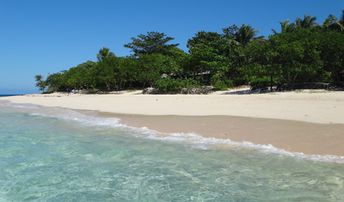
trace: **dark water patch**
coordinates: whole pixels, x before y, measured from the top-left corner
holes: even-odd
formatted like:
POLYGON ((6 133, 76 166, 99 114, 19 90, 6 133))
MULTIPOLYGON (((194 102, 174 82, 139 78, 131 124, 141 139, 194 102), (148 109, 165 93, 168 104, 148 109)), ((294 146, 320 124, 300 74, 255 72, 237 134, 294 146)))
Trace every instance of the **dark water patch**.
POLYGON ((15 96, 24 95, 22 94, 0 94, 0 97, 6 97, 15 96))

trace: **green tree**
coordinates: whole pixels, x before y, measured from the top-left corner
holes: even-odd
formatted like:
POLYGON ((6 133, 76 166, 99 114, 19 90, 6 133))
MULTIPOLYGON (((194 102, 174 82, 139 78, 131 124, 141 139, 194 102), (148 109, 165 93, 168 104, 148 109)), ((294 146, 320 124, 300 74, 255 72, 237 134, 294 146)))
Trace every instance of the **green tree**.
POLYGON ((247 62, 243 69, 244 71, 243 75, 245 76, 247 81, 249 81, 252 88, 261 88, 269 86, 271 91, 273 86, 279 83, 280 79, 279 77, 280 73, 279 64, 274 62, 277 55, 277 52, 274 51, 273 45, 270 40, 255 40, 248 45, 244 50, 245 52, 247 62))
POLYGON ((191 55, 189 68, 187 70, 192 77, 196 79, 201 79, 201 81, 209 84, 211 76, 215 74, 221 72, 226 72, 228 69, 228 62, 225 56, 225 52, 226 44, 224 39, 221 34, 214 32, 198 32, 193 38, 188 41, 187 46, 191 55))
POLYGON ((240 27, 233 25, 223 29, 223 36, 225 40, 224 44, 226 44, 225 49, 225 55, 229 64, 228 70, 226 74, 226 78, 233 82, 234 85, 238 85, 247 84, 248 80, 248 76, 246 74, 246 68, 250 62, 246 50, 248 45, 253 42, 258 41, 264 40, 264 38, 256 36, 257 31, 250 26, 244 24, 240 27))
POLYGON ((273 34, 267 38, 256 36, 257 31, 250 26, 244 24, 240 26, 232 25, 223 29, 222 33, 201 31, 196 33, 187 43, 188 53, 178 48, 178 44, 172 44, 173 38, 159 32, 150 32, 133 37, 131 42, 124 46, 132 50, 133 54, 127 57, 117 57, 107 48, 99 49, 96 62, 88 61, 64 71, 48 75, 45 81, 40 74, 35 77, 37 87, 46 92, 80 90, 107 91, 154 86, 164 92, 179 92, 186 87, 204 85, 212 85, 217 89, 224 89, 232 85, 250 84, 254 88, 264 88, 276 85, 287 85, 291 87, 299 83, 310 82, 331 82, 337 85, 344 85, 344 47, 344 10, 341 18, 331 15, 323 22, 322 26, 318 25, 315 17, 309 16, 298 18, 293 22, 285 21, 280 23, 281 28, 279 32, 273 29, 273 34))
POLYGON ((243 24, 238 30, 236 34, 235 35, 235 40, 241 44, 244 45, 246 45, 255 38, 257 31, 255 29, 248 25, 243 24))
POLYGON ((36 87, 38 87, 40 91, 44 92, 45 88, 47 87, 47 83, 43 80, 43 76, 41 75, 36 75, 35 78, 36 83, 36 87))
POLYGON ((232 25, 223 29, 223 36, 228 40, 234 40, 239 44, 244 46, 254 39, 255 39, 257 31, 252 27, 249 25, 244 24, 239 27, 235 25, 232 25))
POLYGON ((140 78, 139 78, 142 73, 144 73, 139 70, 138 60, 136 58, 132 57, 125 57, 121 58, 118 58, 118 74, 116 74, 116 77, 119 89, 143 88, 142 87, 140 83, 140 78))
POLYGON ((95 77, 95 87, 100 90, 105 91, 117 90, 118 88, 118 84, 116 78, 116 74, 118 74, 119 64, 118 66, 118 61, 117 56, 116 58, 114 54, 109 54, 109 55, 96 63, 94 70, 92 73, 95 77))
POLYGON ((296 19, 295 24, 297 28, 301 28, 306 29, 313 28, 317 26, 316 19, 316 17, 312 16, 305 15, 303 19, 299 18, 296 19))
POLYGON ((80 64, 75 67, 70 68, 68 71, 64 72, 64 76, 66 84, 70 87, 69 88, 76 90, 93 89, 94 89, 94 81, 92 73, 93 68, 95 68, 96 63, 95 63, 91 61, 87 61, 87 62, 80 64))
POLYGON ((172 58, 168 56, 161 54, 156 54, 149 54, 141 55, 141 56, 138 60, 138 66, 140 73, 137 78, 144 88, 148 86, 152 87, 156 81, 160 78, 164 76, 171 76, 176 75, 176 74, 181 68, 176 61, 172 58))
POLYGON ((335 31, 344 32, 344 22, 343 17, 344 19, 344 14, 343 12, 343 16, 341 20, 338 20, 336 16, 333 15, 329 15, 327 19, 324 21, 323 26, 324 29, 335 31))
POLYGON ((70 86, 69 87, 65 81, 65 72, 57 72, 59 73, 55 73, 48 75, 48 76, 45 82, 47 83, 48 88, 47 92, 51 93, 52 92, 68 92, 73 89, 70 86))
MULTIPOLYGON (((282 33, 286 33, 295 31, 296 27, 295 23, 291 23, 287 20, 280 22, 281 32, 282 33)), ((273 29, 274 30, 272 30, 274 34, 278 34, 278 32, 277 31, 273 29)))
POLYGON ((322 66, 323 64, 320 55, 320 48, 319 33, 311 30, 305 29, 301 29, 295 31, 291 33, 284 33, 277 35, 272 36, 270 39, 276 54, 275 58, 275 62, 281 66, 281 78, 283 82, 292 86, 296 83, 303 82, 308 82, 321 81, 325 79, 326 72, 323 71, 322 66))
POLYGON ((111 57, 115 57, 115 54, 110 51, 111 50, 105 47, 103 48, 101 48, 98 53, 97 56, 98 61, 100 62, 106 59, 107 58, 111 57))
POLYGON ((344 86, 344 34, 336 32, 329 31, 322 33, 321 40, 321 56, 322 60, 324 63, 324 69, 327 71, 331 72, 331 76, 332 80, 335 84, 338 84, 344 86))
POLYGON ((154 54, 152 53, 168 54, 170 49, 174 47, 176 47, 180 44, 170 44, 170 42, 175 38, 167 36, 165 33, 155 32, 148 32, 146 35, 142 34, 138 35, 137 38, 133 37, 131 42, 127 44, 123 45, 127 48, 130 48, 134 54, 135 55, 137 56, 143 54, 154 54))

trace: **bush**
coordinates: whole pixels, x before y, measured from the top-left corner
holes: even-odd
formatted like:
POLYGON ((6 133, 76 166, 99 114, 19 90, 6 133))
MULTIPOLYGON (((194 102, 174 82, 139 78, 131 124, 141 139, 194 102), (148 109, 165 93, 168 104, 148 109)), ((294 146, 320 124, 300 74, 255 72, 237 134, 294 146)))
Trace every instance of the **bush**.
POLYGON ((195 81, 191 79, 183 79, 185 80, 179 79, 165 78, 161 78, 155 82, 155 87, 158 91, 160 93, 181 93, 182 89, 184 88, 191 89, 189 88, 199 87, 199 84, 195 81))
POLYGON ((217 81, 213 83, 212 84, 215 90, 224 90, 228 89, 228 87, 225 81, 217 80, 219 81, 217 81))
POLYGON ((271 82, 270 78, 266 77, 260 77, 262 78, 257 78, 251 79, 250 84, 252 90, 261 89, 266 89, 270 86, 270 82, 271 82))
POLYGON ((233 84, 234 83, 230 80, 224 78, 223 74, 219 73, 215 74, 214 74, 211 79, 211 84, 214 88, 216 90, 225 90, 229 88, 227 87, 231 87, 233 84))

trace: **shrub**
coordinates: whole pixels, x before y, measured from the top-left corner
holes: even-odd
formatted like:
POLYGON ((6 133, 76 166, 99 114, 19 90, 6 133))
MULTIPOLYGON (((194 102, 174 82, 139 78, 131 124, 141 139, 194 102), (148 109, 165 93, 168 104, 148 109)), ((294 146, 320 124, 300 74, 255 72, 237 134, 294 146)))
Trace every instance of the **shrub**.
POLYGON ((233 82, 230 80, 224 78, 223 74, 219 73, 217 73, 213 75, 211 79, 211 84, 214 88, 214 90, 224 90, 229 89, 227 88, 233 85, 233 82))
POLYGON ((179 93, 181 92, 183 88, 187 88, 187 89, 195 87, 199 87, 199 85, 195 80, 189 79, 179 79, 165 78, 161 78, 155 82, 155 87, 158 91, 160 93, 179 93))
POLYGON ((225 81, 219 80, 218 81, 212 82, 212 86, 213 86, 215 90, 226 90, 228 87, 225 81))
POLYGON ((271 82, 270 78, 266 77, 260 77, 262 78, 257 78, 251 79, 250 84, 250 85, 253 90, 258 89, 265 89, 269 87, 270 86, 270 82, 271 82))

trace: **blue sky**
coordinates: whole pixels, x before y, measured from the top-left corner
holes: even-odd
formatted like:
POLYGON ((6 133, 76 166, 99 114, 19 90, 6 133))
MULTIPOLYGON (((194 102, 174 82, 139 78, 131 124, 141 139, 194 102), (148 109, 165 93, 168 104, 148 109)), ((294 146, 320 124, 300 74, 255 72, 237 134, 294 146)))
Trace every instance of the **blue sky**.
POLYGON ((133 36, 150 31, 160 31, 174 37, 176 42, 180 43, 180 47, 186 50, 186 41, 198 31, 220 31, 223 27, 233 24, 250 24, 258 30, 260 35, 269 35, 272 28, 278 29, 280 21, 287 19, 293 20, 297 17, 306 14, 316 16, 320 22, 330 14, 340 15, 344 5, 344 0, 253 0, 237 1, 225 0, 175 0, 171 1, 163 0, 85 0, 21 0, 0 0, 0 94, 7 93, 27 93, 36 91, 33 77, 37 74, 45 75, 69 68, 87 60, 95 60, 96 53, 102 47, 108 47, 118 56, 130 54, 129 50, 123 47, 123 44, 128 43, 133 36))

